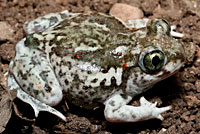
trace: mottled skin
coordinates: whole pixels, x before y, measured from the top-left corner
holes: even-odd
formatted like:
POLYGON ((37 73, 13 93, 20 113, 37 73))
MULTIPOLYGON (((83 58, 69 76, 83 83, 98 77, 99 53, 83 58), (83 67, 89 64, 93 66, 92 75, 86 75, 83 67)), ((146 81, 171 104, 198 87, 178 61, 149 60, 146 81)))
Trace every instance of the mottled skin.
MULTIPOLYGON (((39 30, 34 27, 38 33, 29 32, 30 34, 17 44, 17 53, 15 58, 10 65, 10 76, 9 76, 11 88, 16 82, 20 92, 25 92, 24 98, 36 99, 37 103, 44 103, 53 106, 59 103, 62 99, 64 91, 69 100, 74 104, 82 107, 92 109, 97 107, 102 104, 106 105, 104 113, 107 120, 113 121, 131 122, 153 118, 157 118, 162 119, 160 113, 167 111, 170 107, 159 108, 161 109, 154 117, 155 110, 150 111, 148 116, 142 113, 151 106, 157 109, 155 104, 148 102, 143 98, 140 100, 141 104, 141 109, 135 110, 136 107, 126 105, 134 96, 143 92, 150 88, 159 81, 170 76, 180 68, 184 62, 184 51, 181 44, 175 39, 170 36, 170 26, 164 20, 158 19, 152 21, 147 27, 136 29, 127 26, 121 21, 114 17, 99 13, 93 13, 89 14, 76 14, 65 16, 63 20, 50 19, 54 22, 47 27, 39 30), (158 69, 145 68, 148 66, 155 65, 158 69), (136 113, 141 110, 141 113, 136 113)), ((17 96, 26 102, 21 95, 17 96)))

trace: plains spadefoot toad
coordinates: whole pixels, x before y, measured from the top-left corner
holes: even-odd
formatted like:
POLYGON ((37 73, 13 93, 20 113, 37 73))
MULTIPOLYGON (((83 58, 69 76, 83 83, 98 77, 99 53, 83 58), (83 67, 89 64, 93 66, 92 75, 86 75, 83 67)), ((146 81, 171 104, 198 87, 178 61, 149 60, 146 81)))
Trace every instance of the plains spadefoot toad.
POLYGON ((85 108, 92 109, 102 104, 105 105, 104 114, 106 119, 111 122, 134 122, 153 118, 164 119, 160 114, 170 109, 170 106, 159 108, 156 107, 156 103, 149 102, 142 96, 140 100, 140 106, 136 106, 128 105, 132 98, 150 88, 156 83, 174 74, 184 63, 185 58, 184 51, 182 44, 172 37, 170 33, 170 26, 164 19, 156 19, 149 21, 144 27, 136 28, 127 25, 118 18, 100 13, 80 14, 82 13, 70 13, 66 11, 65 12, 50 14, 36 19, 30 22, 25 24, 25 31, 29 32, 25 38, 18 42, 16 46, 16 57, 10 62, 9 70, 8 85, 13 89, 17 89, 17 97, 29 104, 33 107, 36 117, 40 111, 47 111, 56 115, 66 121, 66 117, 61 113, 50 106, 56 106, 63 98, 63 93, 65 93, 69 101, 74 104, 85 108))

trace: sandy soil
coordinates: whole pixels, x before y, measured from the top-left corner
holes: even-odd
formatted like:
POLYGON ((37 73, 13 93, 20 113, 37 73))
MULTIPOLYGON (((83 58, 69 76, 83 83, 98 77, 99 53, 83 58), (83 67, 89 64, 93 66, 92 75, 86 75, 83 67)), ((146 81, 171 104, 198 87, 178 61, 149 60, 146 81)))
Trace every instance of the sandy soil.
MULTIPOLYGON (((72 12, 81 12, 96 11, 108 13, 113 4, 117 3, 126 3, 130 5, 139 7, 144 13, 145 17, 152 18, 165 18, 169 23, 177 26, 177 31, 185 34, 185 37, 181 40, 185 45, 187 52, 187 64, 175 75, 161 82, 147 92, 142 95, 151 101, 159 101, 158 106, 173 105, 172 109, 164 114, 164 121, 152 120, 136 123, 115 124, 107 122, 104 118, 103 113, 103 109, 92 111, 85 110, 74 106, 69 103, 70 110, 66 110, 65 104, 64 100, 59 106, 55 107, 67 116, 67 122, 62 121, 56 117, 46 112, 42 112, 37 119, 34 119, 33 111, 30 106, 17 99, 14 101, 23 117, 31 119, 29 120, 17 116, 14 111, 5 129, 4 134, 19 133, 43 133, 59 133, 74 134, 79 133, 118 134, 132 133, 143 134, 149 133, 152 134, 162 133, 171 134, 195 134, 200 133, 200 53, 199 47, 200 41, 200 0, 139 0, 141 1, 133 0, 71 0, 28 0, 0 0, 0 20, 9 23, 7 24, 12 30, 3 32, 4 27, 0 27, 1 35, 6 34, 5 37, 0 38, 0 79, 2 79, 4 74, 8 71, 8 65, 15 53, 15 43, 25 36, 23 29, 23 25, 25 21, 30 20, 47 13, 61 11, 66 9, 72 12), (11 34, 12 36, 6 36, 11 34)), ((2 88, 4 87, 0 86, 0 93, 3 94, 2 88)), ((134 99, 138 100, 139 96, 134 99)), ((0 101, 3 100, 1 96, 0 101)), ((0 104, 0 111, 2 108, 0 104)))

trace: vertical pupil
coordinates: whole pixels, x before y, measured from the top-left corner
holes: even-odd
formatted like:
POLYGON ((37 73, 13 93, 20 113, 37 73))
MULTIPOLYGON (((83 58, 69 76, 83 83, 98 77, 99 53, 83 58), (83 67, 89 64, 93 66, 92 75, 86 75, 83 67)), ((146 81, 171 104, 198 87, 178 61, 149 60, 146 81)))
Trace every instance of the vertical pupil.
POLYGON ((152 60, 152 63, 156 68, 157 66, 160 62, 160 58, 158 56, 154 56, 152 60))

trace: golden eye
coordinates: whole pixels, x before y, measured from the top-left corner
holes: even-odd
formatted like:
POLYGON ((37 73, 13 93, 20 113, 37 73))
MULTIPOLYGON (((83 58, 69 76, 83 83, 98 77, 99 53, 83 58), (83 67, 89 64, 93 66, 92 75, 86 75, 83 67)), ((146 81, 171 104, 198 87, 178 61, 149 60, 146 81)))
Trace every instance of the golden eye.
POLYGON ((162 51, 158 50, 154 50, 152 51, 147 53, 141 58, 140 59, 139 64, 140 66, 145 72, 150 73, 154 73, 158 71, 162 68, 165 63, 165 55, 162 51))

